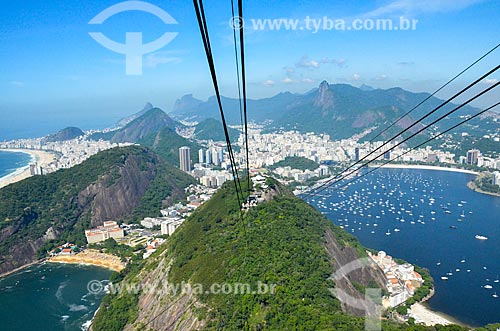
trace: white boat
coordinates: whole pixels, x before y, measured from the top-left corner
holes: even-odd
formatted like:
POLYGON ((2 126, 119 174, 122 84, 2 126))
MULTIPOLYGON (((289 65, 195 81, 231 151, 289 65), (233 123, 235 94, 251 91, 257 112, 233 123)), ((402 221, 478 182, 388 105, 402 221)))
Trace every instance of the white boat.
POLYGON ((400 229, 396 228, 395 227, 394 232, 400 232, 400 229))
POLYGON ((492 295, 494 298, 498 298, 498 296, 496 292, 492 295))
POLYGON ((487 240, 488 238, 486 236, 480 235, 475 235, 475 238, 479 240, 487 240))
POLYGON ((483 288, 488 289, 492 289, 493 287, 491 285, 487 284, 488 285, 484 285, 483 288))
POLYGON ((441 279, 444 280, 448 280, 448 277, 444 276, 442 276, 441 279))

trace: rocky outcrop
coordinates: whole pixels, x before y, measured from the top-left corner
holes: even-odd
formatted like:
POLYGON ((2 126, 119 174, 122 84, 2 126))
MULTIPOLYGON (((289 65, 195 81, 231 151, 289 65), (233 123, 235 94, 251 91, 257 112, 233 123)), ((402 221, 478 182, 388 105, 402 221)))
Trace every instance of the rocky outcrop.
POLYGON ((115 181, 112 175, 107 175, 105 180, 95 183, 90 184, 86 189, 79 194, 78 200, 82 206, 88 206, 91 211, 91 225, 96 226, 101 225, 105 221, 120 219, 130 214, 135 207, 139 204, 141 198, 146 191, 151 181, 155 178, 157 170, 153 163, 146 164, 141 164, 141 160, 136 156, 131 156, 126 159, 123 166, 118 168, 119 176, 115 181), (141 171, 140 167, 145 167, 146 171, 141 171))
POLYGON ((317 93, 317 95, 314 101, 314 106, 318 107, 324 110, 326 110, 330 108, 333 108, 335 103, 334 100, 334 96, 333 91, 329 89, 329 85, 326 81, 322 81, 322 82, 319 87, 317 93))
MULTIPOLYGON (((365 293, 360 293, 356 288, 353 282, 367 286, 370 281, 374 281, 379 285, 381 289, 385 288, 386 279, 382 271, 374 264, 364 264, 360 263, 356 269, 344 274, 340 270, 338 275, 336 272, 334 279, 335 283, 335 289, 339 289, 350 298, 358 299, 357 302, 362 303, 365 298, 365 293)), ((360 258, 358 252, 353 247, 341 247, 330 229, 325 232, 325 248, 331 263, 336 271, 352 262, 356 263, 360 258)), ((363 309, 358 309, 345 303, 347 300, 341 300, 343 311, 360 316, 364 316, 369 309, 367 306, 363 309)))
POLYGON ((142 292, 138 302, 139 314, 135 322, 126 326, 124 331, 142 330, 146 324, 150 330, 163 330, 167 331, 180 330, 187 331, 200 329, 205 325, 205 321, 196 316, 195 309, 203 306, 196 297, 193 292, 189 290, 189 286, 181 286, 184 284, 170 284, 168 275, 171 265, 171 261, 167 258, 162 258, 155 269, 145 275, 141 282, 141 288, 149 290, 142 292))

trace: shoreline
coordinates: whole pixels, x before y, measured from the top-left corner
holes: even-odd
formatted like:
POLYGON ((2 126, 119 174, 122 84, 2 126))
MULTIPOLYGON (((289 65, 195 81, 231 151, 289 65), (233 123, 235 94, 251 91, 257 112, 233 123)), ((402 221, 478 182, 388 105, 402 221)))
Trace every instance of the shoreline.
POLYGON ((459 321, 451 316, 446 314, 442 312, 432 310, 428 305, 423 302, 417 302, 412 305, 408 311, 409 316, 415 319, 415 323, 419 324, 423 324, 427 326, 442 325, 449 325, 453 324, 466 327, 468 326, 459 321))
MULTIPOLYGON (((442 167, 438 166, 426 165, 420 165, 400 164, 388 164, 381 166, 381 168, 403 169, 407 169, 430 170, 445 171, 463 173, 468 174, 477 175, 480 173, 470 170, 455 168, 442 167)), ((378 165, 368 165, 369 168, 378 167, 378 165)))
POLYGON ((43 259, 37 260, 19 267, 15 269, 0 274, 0 279, 4 278, 10 275, 18 272, 37 264, 45 262, 46 259, 44 257, 43 259))
MULTIPOLYGON (((460 173, 475 175, 479 175, 479 172, 463 169, 457 168, 439 167, 441 166, 423 165, 399 164, 385 164, 387 165, 380 166, 380 168, 393 169, 406 169, 427 170, 444 171, 460 173)), ((324 179, 319 180, 313 185, 303 190, 299 191, 296 195, 305 194, 315 190, 316 186, 332 180, 333 180, 335 176, 331 176, 324 179)), ((379 167, 379 164, 370 164, 367 168, 372 168, 379 167)), ((479 192, 483 193, 487 194, 487 192, 479 192)))
MULTIPOLYGON (((30 163, 38 163, 39 166, 46 167, 52 162, 56 159, 56 155, 52 152, 47 151, 43 150, 19 149, 0 149, 0 152, 9 152, 22 153, 30 155, 31 159, 30 163)), ((30 171, 29 164, 15 170, 15 171, 5 176, 0 178, 0 189, 11 184, 25 179, 31 177, 30 171)))
POLYGON ((73 255, 60 255, 52 257, 46 259, 47 262, 69 264, 83 264, 96 266, 105 268, 114 271, 119 272, 126 267, 126 263, 121 262, 120 258, 116 256, 99 252, 95 250, 86 250, 73 255))
POLYGON ((500 194, 495 193, 486 191, 483 190, 478 187, 477 186, 474 182, 475 181, 470 181, 467 183, 467 187, 473 191, 478 193, 487 195, 491 196, 500 197, 500 194))

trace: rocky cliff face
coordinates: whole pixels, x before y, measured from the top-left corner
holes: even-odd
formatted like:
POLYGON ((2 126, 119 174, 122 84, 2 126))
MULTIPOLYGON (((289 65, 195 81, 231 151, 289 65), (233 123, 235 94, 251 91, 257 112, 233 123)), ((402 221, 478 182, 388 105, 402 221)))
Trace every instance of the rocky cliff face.
POLYGON ((116 220, 124 217, 130 214, 133 209, 139 204, 141 198, 146 191, 151 181, 155 178, 157 170, 155 164, 151 163, 145 164, 141 164, 141 160, 136 157, 128 157, 123 166, 118 169, 119 177, 110 185, 113 180, 112 176, 107 175, 104 181, 91 184, 78 195, 78 200, 82 205, 90 209, 91 221, 92 226, 102 225, 104 221, 116 220), (140 167, 145 167, 144 171, 141 171, 140 167))
POLYGON ((127 325, 123 331, 133 331, 147 324, 148 328, 155 330, 173 331, 174 330, 200 330, 206 324, 203 320, 198 318, 195 311, 204 305, 196 298, 193 292, 185 291, 184 293, 179 287, 179 293, 175 295, 172 293, 167 293, 165 285, 169 283, 168 273, 172 262, 171 259, 165 258, 165 254, 161 254, 163 258, 155 269, 145 275, 141 282, 141 287, 145 289, 150 288, 154 288, 158 290, 143 293, 140 297, 138 302, 139 310, 139 314, 135 323, 127 325))
MULTIPOLYGON (((359 267, 340 278, 335 280, 335 288, 340 290, 350 298, 358 299, 359 304, 364 302, 365 294, 358 291, 354 285, 354 282, 361 284, 367 284, 372 280, 376 282, 381 289, 385 288, 386 280, 384 273, 374 263, 366 265, 360 264, 359 267)), ((356 250, 351 247, 341 247, 330 229, 325 232, 325 248, 334 270, 339 270, 340 268, 358 260, 359 256, 356 250)), ((365 304, 363 309, 359 309, 347 304, 348 300, 345 296, 341 301, 343 311, 360 316, 364 316, 369 309, 365 304)))
POLYGON ((330 109, 328 108, 333 108, 335 104, 333 91, 329 89, 329 84, 325 81, 323 81, 320 85, 317 92, 317 95, 314 101, 314 105, 325 110, 330 109))

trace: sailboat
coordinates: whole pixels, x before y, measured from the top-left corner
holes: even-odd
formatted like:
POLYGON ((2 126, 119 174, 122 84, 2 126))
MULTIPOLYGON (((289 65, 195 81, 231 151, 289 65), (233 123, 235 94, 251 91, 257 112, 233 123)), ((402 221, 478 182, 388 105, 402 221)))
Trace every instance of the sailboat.
POLYGON ((390 235, 391 234, 389 228, 385 234, 387 235, 390 235))
POLYGON ((492 295, 494 298, 498 298, 498 296, 496 292, 492 295))

